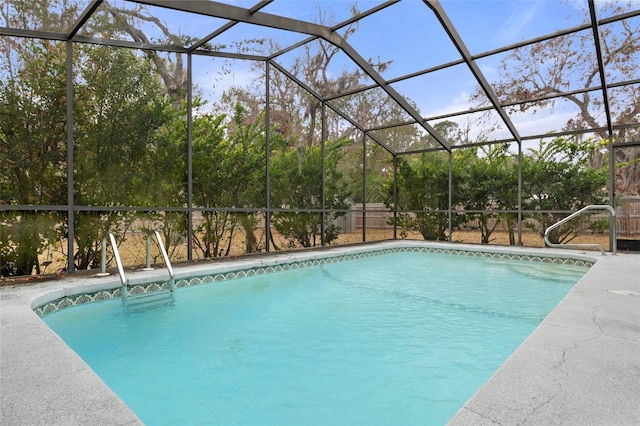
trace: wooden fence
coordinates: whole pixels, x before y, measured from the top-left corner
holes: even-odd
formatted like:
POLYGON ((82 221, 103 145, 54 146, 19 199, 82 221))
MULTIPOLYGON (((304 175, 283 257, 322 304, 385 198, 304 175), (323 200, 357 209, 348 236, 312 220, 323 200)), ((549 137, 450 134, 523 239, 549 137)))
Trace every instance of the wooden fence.
POLYGON ((640 239, 640 197, 635 198, 630 198, 622 200, 621 204, 616 208, 618 221, 617 236, 619 238, 636 239, 640 239))
MULTIPOLYGON (((617 238, 640 239, 640 197, 636 198, 624 199, 621 204, 617 207, 617 238)), ((366 205, 366 227, 372 229, 390 229, 394 227, 390 224, 393 214, 381 203, 371 203, 366 205)), ((349 233, 362 228, 363 224, 362 204, 353 204, 354 210, 336 220, 336 224, 345 232, 349 233)), ((506 227, 499 225, 497 230, 506 230, 506 227)), ((467 227, 463 226, 462 229, 472 227, 474 224, 470 222, 467 227)), ((604 219, 607 215, 602 215, 604 219)))

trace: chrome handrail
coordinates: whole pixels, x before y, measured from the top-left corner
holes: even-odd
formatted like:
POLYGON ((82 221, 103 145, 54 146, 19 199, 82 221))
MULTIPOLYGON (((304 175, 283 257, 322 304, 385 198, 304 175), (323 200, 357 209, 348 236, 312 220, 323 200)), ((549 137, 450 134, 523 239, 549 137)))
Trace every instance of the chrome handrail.
POLYGON ((550 231, 558 227, 586 211, 591 210, 607 210, 613 219, 610 234, 611 238, 612 254, 616 255, 617 250, 616 231, 616 212, 614 208, 608 205, 589 205, 579 210, 556 223, 546 229, 544 235, 544 241, 549 247, 562 248, 584 248, 588 247, 593 248, 597 248, 601 251, 601 255, 605 255, 605 251, 601 245, 593 243, 593 244, 586 243, 580 244, 575 243, 573 244, 569 243, 563 244, 551 243, 548 238, 550 231))
POLYGON ((102 246, 102 252, 101 273, 98 274, 98 276, 103 276, 110 275, 106 271, 106 254, 107 238, 112 246, 117 267, 121 283, 125 288, 128 283, 128 280, 125 275, 123 266, 116 242, 113 233, 108 232, 103 239, 102 246))
MULTIPOLYGON (((120 256, 115 238, 113 232, 107 232, 102 243, 102 272, 97 275, 100 276, 110 275, 106 272, 106 251, 107 239, 110 241, 113 251, 122 287, 121 291, 123 302, 126 303, 127 295, 127 287, 129 282, 125 275, 122 261, 120 256)), ((169 287, 171 292, 175 292, 175 275, 166 250, 161 238, 160 234, 157 230, 154 231, 161 253, 169 274, 169 287)))
POLYGON ((158 244, 169 274, 170 279, 169 283, 172 293, 175 289, 175 277, 173 269, 168 255, 164 245, 159 231, 155 230, 154 233, 156 237, 158 244))

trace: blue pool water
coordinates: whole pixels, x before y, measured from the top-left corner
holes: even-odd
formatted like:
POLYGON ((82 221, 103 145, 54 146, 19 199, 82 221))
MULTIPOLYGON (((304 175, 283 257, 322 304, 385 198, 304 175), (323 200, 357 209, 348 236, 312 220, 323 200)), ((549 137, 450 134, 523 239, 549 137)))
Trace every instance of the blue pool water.
POLYGON ((178 289, 173 305, 135 312, 125 310, 119 300, 72 307, 44 317, 49 326, 65 340, 129 406, 148 425, 238 424, 255 425, 444 425, 532 331, 586 271, 586 267, 512 261, 452 255, 402 252, 178 289))

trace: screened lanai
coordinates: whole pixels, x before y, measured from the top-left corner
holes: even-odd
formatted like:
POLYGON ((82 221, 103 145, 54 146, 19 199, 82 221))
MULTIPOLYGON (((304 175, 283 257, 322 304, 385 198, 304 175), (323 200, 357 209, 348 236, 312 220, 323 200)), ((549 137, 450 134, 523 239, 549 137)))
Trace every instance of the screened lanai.
POLYGON ((145 264, 147 234, 159 229, 173 261, 191 260, 396 238, 491 244, 544 246, 542 235, 546 228, 587 205, 604 204, 617 208, 617 236, 607 215, 587 215, 555 231, 553 242, 640 240, 640 5, 635 1, 533 1, 527 2, 427 1, 146 1, 86 0, 4 1, 1 6, 0 115, 0 273, 4 277, 99 268, 106 232, 114 232, 128 267, 145 264))

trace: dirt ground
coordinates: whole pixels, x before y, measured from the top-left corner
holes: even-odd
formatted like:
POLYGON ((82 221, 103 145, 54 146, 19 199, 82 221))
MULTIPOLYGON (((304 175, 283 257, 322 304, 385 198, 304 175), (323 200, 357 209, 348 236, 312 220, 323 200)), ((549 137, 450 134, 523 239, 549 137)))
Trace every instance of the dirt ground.
MULTIPOLYGON (((453 234, 453 242, 460 243, 481 244, 481 238, 479 232, 463 231, 455 231, 453 234)), ((337 239, 331 243, 332 246, 359 243, 363 242, 363 234, 361 228, 357 232, 340 234, 337 239)), ((393 239, 393 229, 368 229, 366 233, 366 241, 369 242, 393 239)), ((572 243, 596 243, 601 245, 607 250, 609 246, 609 240, 607 235, 585 235, 579 237, 572 241, 572 243)), ((530 232, 522 233, 522 239, 523 245, 529 247, 544 247, 545 245, 542 237, 537 234, 530 232)), ((245 254, 245 243, 243 234, 236 234, 231 243, 230 256, 235 256, 245 254)), ((490 245, 509 245, 509 237, 507 232, 494 232, 491 237, 490 245)), ((296 249, 301 247, 290 247, 287 241, 275 232, 274 239, 281 250, 296 249)), ((416 232, 407 234, 406 239, 417 240, 423 240, 422 235, 416 232)), ((265 238, 262 231, 258 231, 256 236, 263 246, 265 238)), ((186 259, 186 253, 181 249, 181 254, 175 257, 178 259, 186 259)), ((194 248, 194 256, 199 255, 194 248)), ((400 233, 398 230, 398 237, 400 240, 400 233)), ((129 259, 135 263, 134 258, 129 259)), ((138 253, 137 258, 141 258, 138 253)))
MULTIPOLYGON (((479 232, 463 231, 454 231, 452 237, 452 241, 458 243, 481 244, 481 238, 479 232)), ((584 235, 576 238, 572 243, 595 243, 603 246, 607 251, 609 244, 609 239, 608 235, 584 235)), ((545 247, 543 238, 537 234, 530 232, 523 232, 522 237, 522 242, 525 247, 545 247)), ((367 241, 374 241, 393 238, 393 234, 391 230, 367 230, 367 241)), ((490 245, 510 245, 508 233, 504 232, 494 232, 491 236, 490 240, 490 245)), ((343 234, 338 237, 339 244, 343 244, 362 241, 362 231, 351 234, 343 234)), ((413 239, 422 240, 422 236, 418 233, 410 233, 406 239, 413 239)))
MULTIPOLYGON (((146 259, 146 244, 140 236, 133 235, 120 245, 119 250, 122 259, 125 266, 144 266, 146 259)), ((463 231, 454 231, 453 236, 453 241, 459 243, 481 244, 479 232, 463 231)), ((65 260, 63 256, 50 254, 41 260, 48 263, 45 273, 53 273, 61 271, 65 266, 65 260)), ((368 229, 366 233, 366 241, 368 242, 393 239, 393 229, 368 229)), ((602 245, 607 251, 609 244, 609 239, 607 235, 582 235, 571 242, 576 243, 596 243, 602 245)), ((358 243, 363 242, 363 235, 361 229, 354 233, 340 234, 336 240, 331 245, 338 245, 358 243)), ((230 256, 237 256, 245 253, 245 240, 243 234, 235 234, 231 243, 230 256)), ((527 247, 544 247, 544 241, 539 235, 531 232, 522 232, 523 245, 527 247)), ((169 250, 172 261, 177 262, 186 260, 186 245, 181 245, 169 250)), ((490 245, 509 245, 509 238, 507 232, 494 232, 491 237, 490 245)), ((299 247, 290 247, 286 240, 275 233, 274 239, 281 250, 294 249, 299 247)), ((153 243, 152 248, 152 263, 161 262, 157 248, 153 243)), ((409 233, 405 239, 422 240, 422 236, 418 233, 409 233)), ((258 231, 256 236, 263 247, 265 238, 263 231, 258 231)), ((201 258, 201 253, 194 247, 193 252, 195 258, 201 258)), ((400 231, 397 235, 400 239, 400 231)))
MULTIPOLYGON (((146 245, 144 237, 140 235, 132 234, 118 247, 121 257, 126 268, 137 269, 146 265, 146 245)), ((62 254, 62 250, 53 248, 41 256, 42 273, 39 277, 56 276, 63 272, 66 266, 66 259, 62 254)), ((575 243, 596 243, 609 250, 609 235, 585 234, 570 242, 575 243)), ((454 231, 453 236, 453 242, 460 243, 481 244, 479 232, 463 231, 454 231)), ((366 233, 366 241, 369 242, 393 239, 393 229, 368 229, 366 233)), ((363 239, 362 229, 356 232, 339 235, 336 241, 332 242, 332 246, 347 244, 361 243, 363 239)), ((243 234, 237 232, 232 239, 229 256, 238 256, 245 253, 245 239, 243 234)), ((544 241, 538 234, 530 232, 523 232, 522 239, 524 247, 544 247, 544 241)), ((182 244, 168 249, 172 263, 183 262, 187 260, 186 251, 186 245, 182 244)), ((509 240, 507 232, 494 232, 491 236, 490 245, 498 245, 509 246, 509 240)), ((299 247, 289 247, 288 242, 278 235, 274 233, 274 239, 281 250, 291 250, 299 247)), ((163 262, 156 245, 152 243, 152 264, 163 262)), ((405 239, 422 240, 422 236, 418 233, 409 233, 405 239)), ((257 231, 256 236, 264 248, 265 237, 263 231, 257 231)), ((0 285, 15 282, 15 278, 0 278, 0 285)), ((194 260, 201 260, 201 253, 194 247, 193 252, 194 260)), ((35 275, 31 277, 22 277, 22 280, 28 280, 39 279, 35 275)), ((107 267, 115 267, 115 263, 111 260, 107 267)), ((400 231, 397 235, 400 239, 400 231)))

